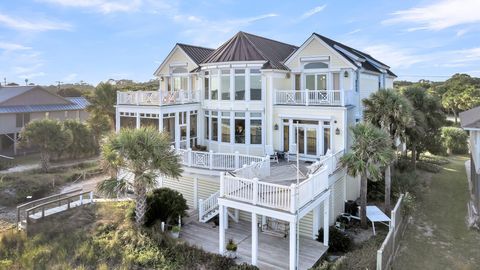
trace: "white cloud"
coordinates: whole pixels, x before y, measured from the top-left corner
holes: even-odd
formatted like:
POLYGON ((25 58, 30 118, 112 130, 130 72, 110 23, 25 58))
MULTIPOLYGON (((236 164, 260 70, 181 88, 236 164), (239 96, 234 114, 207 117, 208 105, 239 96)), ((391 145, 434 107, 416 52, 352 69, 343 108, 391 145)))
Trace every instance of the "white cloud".
POLYGON ((480 1, 476 0, 444 0, 422 7, 416 7, 404 10, 397 11, 392 14, 392 18, 383 21, 382 23, 387 24, 408 23, 416 25, 407 29, 408 31, 425 30, 433 30, 437 31, 455 26, 476 23, 480 23, 479 9, 480 11, 480 1))
POLYGON ((222 42, 231 35, 238 31, 259 21, 275 17, 279 15, 272 13, 251 17, 233 19, 223 20, 217 20, 215 21, 196 16, 178 14, 173 17, 174 21, 185 26, 187 29, 181 32, 182 35, 190 37, 195 44, 206 46, 214 47, 218 46, 220 42, 222 42))
POLYGON ((42 77, 48 75, 44 72, 34 72, 36 73, 21 74, 17 76, 18 78, 23 79, 30 79, 28 80, 38 77, 42 77))
POLYGON ((62 79, 65 82, 72 82, 76 80, 78 76, 78 74, 76 73, 72 73, 70 74, 69 74, 62 79))
POLYGON ((359 29, 355 29, 345 34, 347 35, 351 35, 362 31, 362 29, 358 28, 359 29))
POLYGON ((322 11, 326 8, 327 5, 325 3, 324 5, 318 6, 307 11, 299 18, 301 19, 305 19, 310 17, 322 11))
POLYGON ((32 21, 21 18, 15 18, 8 15, 0 13, 0 25, 19 30, 34 31, 38 31, 61 30, 69 30, 72 28, 70 24, 62 22, 56 22, 44 19, 40 19, 35 21, 32 21))
POLYGON ((363 48, 364 51, 395 69, 396 68, 408 68, 413 65, 425 61, 426 57, 422 55, 416 54, 413 50, 406 48, 400 48, 393 45, 385 44, 377 44, 364 47, 363 48))
POLYGON ((142 3, 142 0, 38 0, 40 1, 55 4, 66 7, 79 8, 85 8, 90 9, 94 11, 103 13, 105 14, 119 12, 130 12, 138 10, 142 3))
POLYGON ((0 41, 0 50, 10 51, 25 50, 29 50, 32 48, 20 44, 5 42, 0 41))

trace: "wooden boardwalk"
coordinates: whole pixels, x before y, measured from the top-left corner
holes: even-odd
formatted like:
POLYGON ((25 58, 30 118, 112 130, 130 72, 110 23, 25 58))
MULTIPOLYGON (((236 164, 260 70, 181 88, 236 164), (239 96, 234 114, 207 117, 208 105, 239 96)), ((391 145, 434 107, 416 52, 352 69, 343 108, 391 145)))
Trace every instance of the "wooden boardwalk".
MULTIPOLYGON (((261 269, 289 269, 289 239, 265 234, 259 231, 258 250, 258 267, 261 269)), ((213 223, 201 223, 197 221, 193 221, 183 226, 180 237, 190 244, 198 246, 209 252, 218 253, 219 244, 218 246, 219 232, 218 227, 215 227, 213 223)), ((246 221, 241 220, 238 224, 230 220, 229 227, 226 231, 226 240, 233 238, 238 245, 237 253, 239 257, 235 260, 239 263, 251 263, 251 223, 246 221)), ((328 249, 321 243, 309 238, 301 236, 300 241, 299 269, 310 269, 317 261, 328 249)))

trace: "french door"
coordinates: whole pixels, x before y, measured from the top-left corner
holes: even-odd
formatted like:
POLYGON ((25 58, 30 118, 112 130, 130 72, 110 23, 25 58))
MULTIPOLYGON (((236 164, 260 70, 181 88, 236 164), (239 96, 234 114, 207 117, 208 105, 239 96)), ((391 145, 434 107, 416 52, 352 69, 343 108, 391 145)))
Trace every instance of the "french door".
POLYGON ((319 126, 313 125, 299 125, 298 128, 298 143, 297 140, 297 136, 295 133, 295 140, 298 147, 298 150, 300 155, 309 156, 317 156, 317 127, 319 126))

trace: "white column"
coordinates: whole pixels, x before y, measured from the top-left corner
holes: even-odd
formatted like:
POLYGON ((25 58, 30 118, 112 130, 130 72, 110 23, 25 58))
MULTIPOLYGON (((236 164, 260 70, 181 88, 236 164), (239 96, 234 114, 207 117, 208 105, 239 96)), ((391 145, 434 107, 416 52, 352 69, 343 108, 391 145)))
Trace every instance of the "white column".
POLYGON ((190 144, 190 128, 191 130, 190 121, 190 110, 188 110, 186 114, 187 119, 186 120, 186 132, 187 130, 186 137, 187 142, 186 145, 187 149, 193 147, 190 144))
POLYGON ((252 249, 251 251, 252 255, 252 259, 251 264, 253 265, 257 265, 257 259, 258 253, 257 255, 258 249, 258 235, 257 214, 252 212, 251 220, 252 238, 252 249))
POLYGON ((296 260, 297 256, 296 254, 297 252, 297 230, 296 225, 297 227, 296 221, 292 222, 290 222, 289 231, 289 269, 292 270, 296 270, 297 264, 296 260))
POLYGON ((161 111, 159 113, 159 120, 158 118, 159 124, 158 122, 159 126, 158 124, 159 128, 159 132, 163 132, 164 128, 163 130, 163 115, 161 111))
POLYGON ((136 114, 136 129, 139 129, 141 125, 140 124, 140 114, 138 111, 136 114))
POLYGON ((330 204, 329 206, 330 195, 323 201, 324 207, 324 223, 323 227, 324 231, 323 242, 324 246, 328 246, 329 244, 329 212, 330 204))
POLYGON ((180 122, 179 116, 180 118, 179 112, 175 112, 175 147, 176 149, 180 149, 180 131, 179 120, 180 122))
POLYGON ((315 239, 316 239, 316 235, 317 235, 320 228, 320 220, 321 212, 320 205, 319 205, 313 209, 313 216, 312 233, 312 238, 315 239))
POLYGON ((220 205, 219 208, 219 254, 223 255, 225 251, 225 220, 224 216, 226 215, 225 211, 225 207, 222 205, 220 205))
POLYGON ((224 224, 224 228, 227 229, 229 228, 229 212, 228 207, 225 207, 224 224))
POLYGON ((13 136, 13 145, 14 155, 17 155, 17 146, 18 142, 17 133, 14 133, 13 136))
POLYGON ((120 113, 117 107, 116 109, 116 113, 115 124, 115 128, 116 132, 119 132, 120 130, 121 125, 119 124, 121 124, 120 121, 120 113))

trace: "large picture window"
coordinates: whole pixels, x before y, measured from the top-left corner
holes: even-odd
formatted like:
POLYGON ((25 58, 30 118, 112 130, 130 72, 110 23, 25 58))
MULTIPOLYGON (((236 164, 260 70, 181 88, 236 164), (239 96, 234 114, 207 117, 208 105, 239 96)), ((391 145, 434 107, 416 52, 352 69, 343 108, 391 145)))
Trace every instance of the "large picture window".
POLYGON ((221 70, 221 87, 220 85, 221 93, 221 99, 224 100, 230 100, 230 70, 221 70))
POLYGON ((210 83, 211 83, 210 88, 211 96, 209 97, 213 100, 217 100, 218 98, 219 80, 218 75, 217 77, 217 72, 211 72, 210 83))
POLYGON ((204 99, 208 100, 209 98, 210 83, 209 72, 207 71, 205 71, 204 76, 204 99))
POLYGON ((236 112, 235 115, 235 143, 240 144, 244 144, 245 142, 245 132, 246 134, 245 127, 245 113, 243 112, 236 112))
POLYGON ((243 69, 239 69, 235 70, 235 100, 245 100, 245 70, 243 69))
POLYGON ((250 72, 250 100, 262 100, 261 83, 261 77, 260 70, 256 69, 251 69, 250 72))

